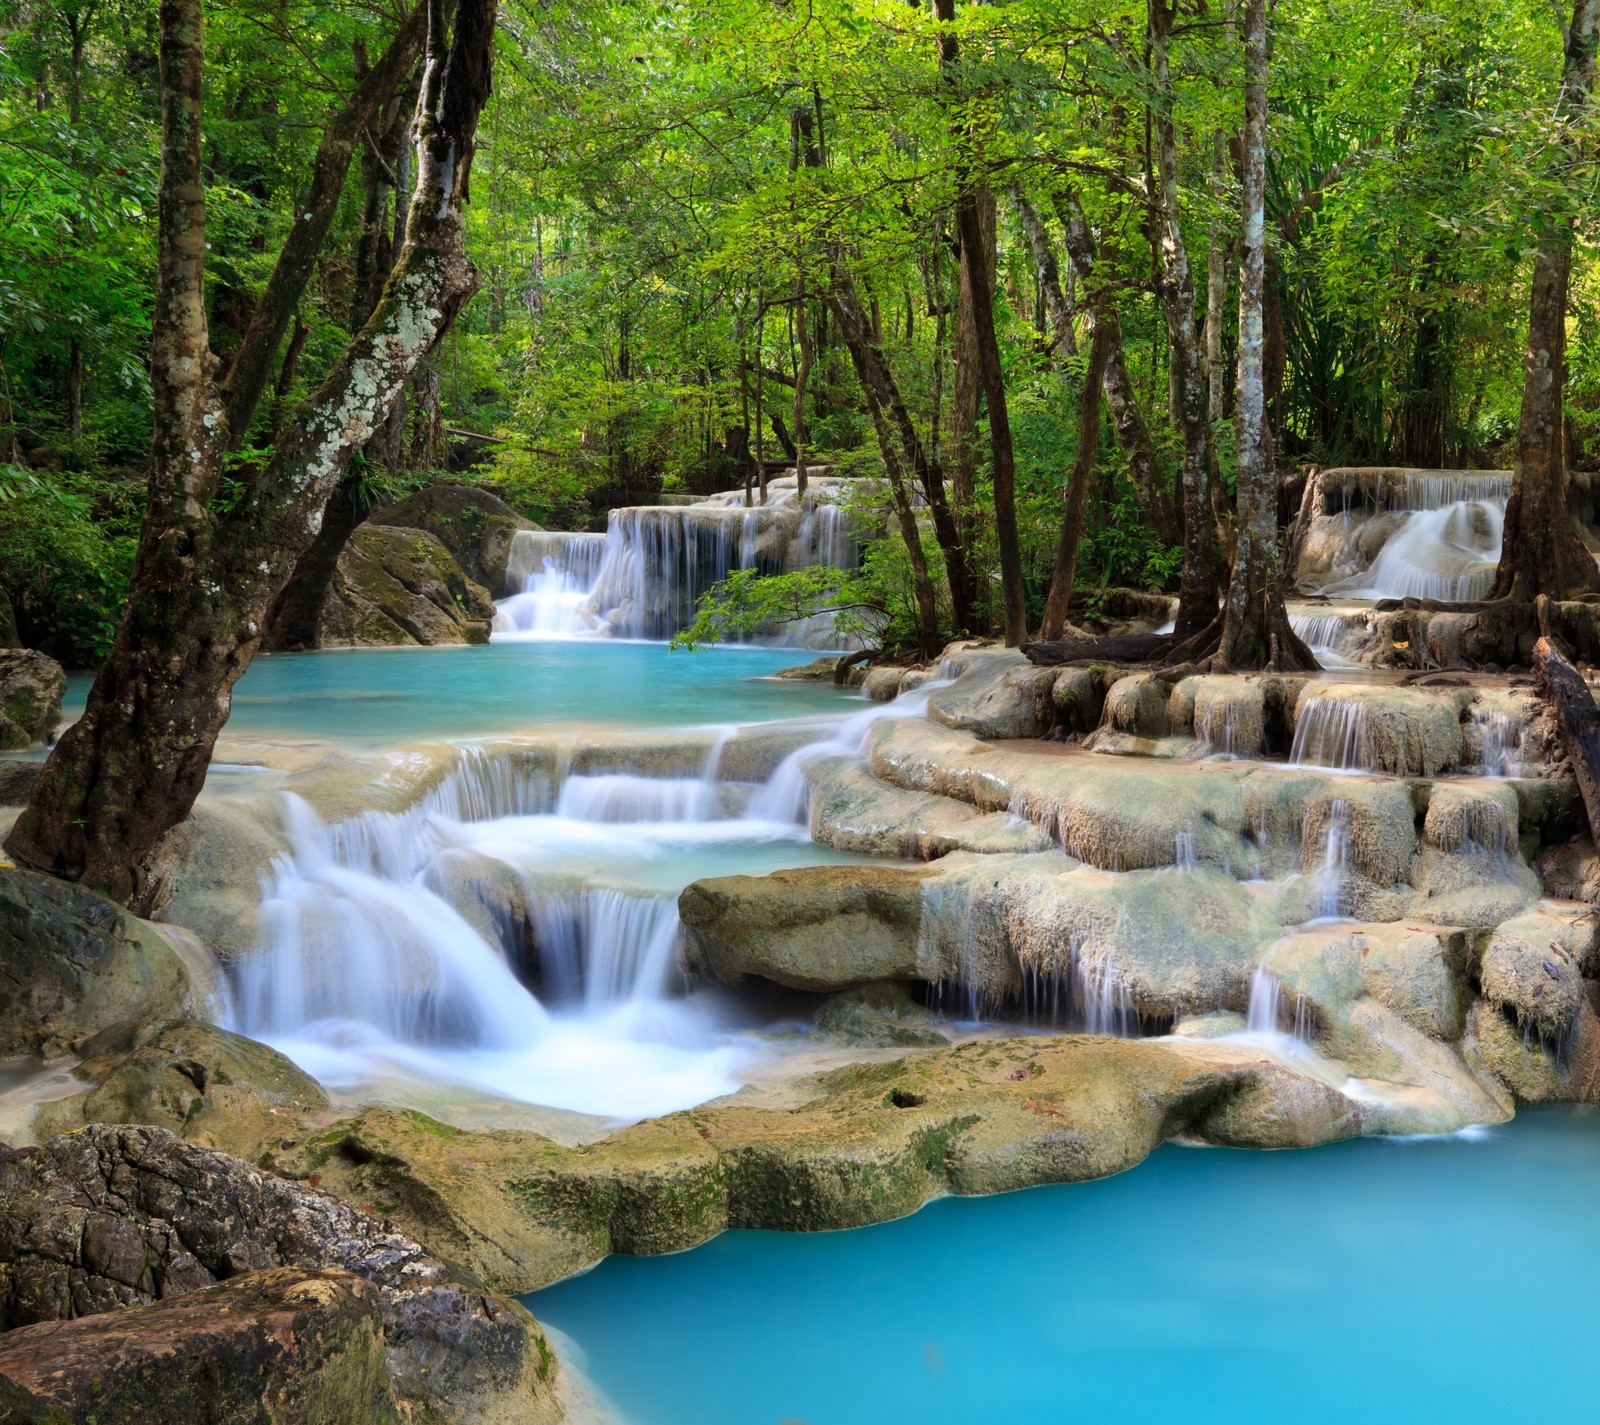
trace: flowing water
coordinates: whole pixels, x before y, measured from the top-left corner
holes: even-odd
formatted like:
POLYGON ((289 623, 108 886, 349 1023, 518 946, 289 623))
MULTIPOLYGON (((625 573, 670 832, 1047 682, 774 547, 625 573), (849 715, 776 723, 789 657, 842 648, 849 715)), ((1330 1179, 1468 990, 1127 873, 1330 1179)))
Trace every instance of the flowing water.
MULTIPOLYGON (((860 559, 845 513, 824 499, 784 497, 766 506, 747 508, 710 500, 683 507, 643 507, 612 510, 604 536, 523 531, 515 534, 506 578, 511 594, 501 602, 495 628, 501 638, 561 639, 578 638, 665 640, 692 622, 698 599, 735 570, 757 569, 774 574, 823 564, 850 570, 860 559)), ((757 641, 792 647, 837 647, 830 620, 808 620, 780 629, 757 641)))
POLYGON ((1103 1181, 932 1204, 907 1220, 826 1235, 732 1231, 689 1253, 654 1259, 611 1257, 589 1274, 525 1298, 629 1425, 883 1425, 1018 1425, 1022 1422, 1159 1422, 1163 1425, 1338 1425, 1381 1420, 1421 1425, 1591 1417, 1589 1284, 1600 1271, 1600 1121, 1593 1109, 1526 1110, 1508 1126, 1424 1141, 1359 1140, 1311 1150, 1264 1153, 1165 1146, 1139 1168, 1103 1181))

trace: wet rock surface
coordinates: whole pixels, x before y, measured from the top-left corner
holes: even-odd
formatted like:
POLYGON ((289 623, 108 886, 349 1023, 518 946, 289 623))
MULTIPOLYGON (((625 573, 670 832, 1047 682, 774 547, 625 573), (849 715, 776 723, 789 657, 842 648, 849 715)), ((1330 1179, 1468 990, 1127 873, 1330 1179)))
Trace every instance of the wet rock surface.
POLYGON ((309 1187, 290 1183, 219 1152, 182 1142, 161 1128, 91 1126, 37 1148, 0 1151, 0 1328, 64 1321, 173 1298, 249 1273, 278 1267, 337 1268, 363 1278, 377 1287, 388 1373, 395 1397, 418 1422, 545 1421, 557 1415, 550 1389, 551 1358, 536 1325, 523 1309, 468 1283, 382 1219, 309 1187))
POLYGON ((0 868, 0 1058, 34 1053, 49 1058, 74 1050, 89 1037, 122 1022, 164 1022, 201 1012, 208 990, 204 966, 185 959, 174 943, 112 902, 73 884, 29 871, 0 868))

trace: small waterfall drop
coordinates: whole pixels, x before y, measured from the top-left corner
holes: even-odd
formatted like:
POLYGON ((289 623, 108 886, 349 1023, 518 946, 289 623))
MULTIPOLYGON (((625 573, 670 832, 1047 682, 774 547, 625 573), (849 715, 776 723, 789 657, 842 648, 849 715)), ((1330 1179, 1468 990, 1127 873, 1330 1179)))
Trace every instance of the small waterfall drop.
POLYGON ((1294 735, 1288 760, 1290 764, 1344 771, 1376 771, 1377 767, 1370 732, 1368 707, 1359 701, 1333 696, 1304 697, 1296 711, 1294 735))
POLYGON ((1521 730, 1508 713, 1501 711, 1490 712, 1483 724, 1483 772, 1488 777, 1514 777, 1522 774, 1523 764, 1521 753, 1521 730))
POLYGON ((599 535, 518 531, 513 538, 507 569, 507 583, 521 590, 501 601, 496 622, 501 631, 539 638, 565 638, 594 636, 597 621, 586 610, 599 575, 605 539, 599 535))
POLYGON ((1247 1016, 1247 1034, 1278 1039, 1287 1037, 1293 1049, 1310 1050, 1310 1026, 1304 995, 1296 995, 1291 1012, 1282 983, 1258 965, 1252 977, 1247 1016))
POLYGON ((1346 890, 1351 824, 1351 808, 1348 802, 1338 798, 1329 805, 1327 820, 1322 832, 1322 850, 1321 865, 1316 874, 1316 889, 1312 909, 1312 922, 1340 920, 1348 916, 1348 898, 1346 890))

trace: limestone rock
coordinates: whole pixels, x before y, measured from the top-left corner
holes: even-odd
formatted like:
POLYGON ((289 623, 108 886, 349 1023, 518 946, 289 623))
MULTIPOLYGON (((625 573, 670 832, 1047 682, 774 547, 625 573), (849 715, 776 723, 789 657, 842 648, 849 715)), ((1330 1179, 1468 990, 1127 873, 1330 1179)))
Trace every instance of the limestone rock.
POLYGON ((815 1026, 823 1033, 857 1047, 895 1047, 944 1046, 948 1041, 939 1026, 939 1018, 914 1002, 903 984, 870 985, 829 997, 818 1008, 814 1016, 815 1026))
POLYGON ((32 1132, 37 1139, 49 1138, 90 1124, 145 1124, 163 1127, 189 1141, 245 1157, 256 1157, 267 1143, 280 1140, 299 1115, 325 1110, 329 1103, 319 1084, 274 1049, 225 1030, 192 1021, 161 1026, 119 1025, 98 1034, 80 1048, 84 1057, 74 1074, 95 1086, 80 1095, 45 1103, 35 1113, 32 1132))
POLYGON ((436 645, 486 642, 495 610, 488 591, 467 577, 443 542, 427 531, 372 524, 359 526, 339 558, 322 617, 320 640, 325 647, 373 645, 436 645))
POLYGON ((449 483, 425 488, 368 515, 367 524, 425 531, 439 540, 450 552, 468 579, 495 594, 516 592, 506 588, 507 567, 513 535, 519 530, 539 530, 539 525, 516 514, 501 498, 486 489, 449 483))
POLYGON ((1469 1020, 1468 1050, 1523 1103, 1575 1102, 1600 1103, 1600 1021, 1587 1001, 1580 1005, 1566 1041, 1555 1046, 1524 1030, 1506 1011, 1480 999, 1473 1004, 1469 1020))
POLYGON ((0 751, 15 750, 47 739, 60 721, 62 699, 67 687, 66 675, 60 664, 43 653, 30 649, 0 648, 0 751))
POLYGON ((188 1425, 328 1425, 335 1421, 375 1425, 397 1425, 400 1419, 387 1377, 379 1291, 371 1283, 345 1271, 280 1268, 245 1275, 167 1301, 68 1321, 49 1321, 0 1335, 0 1376, 26 1395, 28 1406, 0 1399, 0 1422, 58 1421, 81 1425, 109 1422, 157 1421, 188 1425))
POLYGON ((1552 1040, 1561 1040, 1570 1028, 1585 997, 1581 966, 1594 946, 1594 923, 1588 915, 1569 916, 1544 909, 1509 920, 1496 927, 1482 956, 1479 975, 1483 996, 1492 1004, 1512 1011, 1521 1027, 1533 1034, 1552 1040))
POLYGON ((815 659, 808 663, 780 669, 773 676, 784 680, 830 683, 834 681, 838 660, 836 654, 815 659))
POLYGON ((161 1023, 201 1013, 211 985, 202 978, 204 967, 185 957, 172 941, 107 899, 77 885, 29 871, 0 868, 0 1057, 28 1054, 59 1056, 101 1031, 124 1021, 161 1023))
POLYGON ((899 695, 906 670, 900 667, 885 666, 869 669, 862 685, 862 690, 867 699, 876 702, 889 702, 899 695))
POLYGON ((735 876, 705 879, 689 885, 679 897, 679 914, 686 932, 685 968, 731 985, 753 976, 800 990, 833 991, 875 981, 931 979, 917 951, 917 940, 921 919, 921 875, 918 870, 854 865, 776 872, 766 876, 735 876))
POLYGON ((927 716, 946 726, 970 732, 983 739, 1021 739, 1045 736, 1055 724, 1052 690, 1058 670, 1033 667, 1019 652, 989 650, 960 655, 964 667, 954 684, 931 693, 927 716))
POLYGON ((91 1126, 37 1148, 0 1151, 0 1329, 69 1319, 182 1295, 245 1273, 278 1267, 337 1268, 364 1278, 378 1287, 389 1373, 396 1399, 417 1425, 531 1425, 557 1418, 551 1391, 552 1358, 537 1326, 523 1309, 466 1283, 383 1220, 308 1187, 292 1184, 216 1151, 185 1143, 160 1128, 91 1126))

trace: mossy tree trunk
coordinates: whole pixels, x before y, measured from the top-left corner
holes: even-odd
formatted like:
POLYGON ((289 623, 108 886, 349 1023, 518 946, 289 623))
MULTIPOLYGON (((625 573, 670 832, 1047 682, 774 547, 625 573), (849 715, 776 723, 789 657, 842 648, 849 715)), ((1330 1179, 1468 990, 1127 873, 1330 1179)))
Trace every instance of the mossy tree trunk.
POLYGON ((1242 15, 1245 62, 1245 114, 1243 130, 1242 238, 1239 280, 1237 550, 1225 604, 1221 641, 1212 664, 1219 671, 1241 668, 1315 669, 1315 659, 1290 627, 1284 601, 1273 442, 1268 418, 1265 316, 1266 241, 1265 216, 1268 39, 1265 0, 1244 0, 1242 15))
POLYGON ((152 367, 154 434, 147 505, 126 610, 81 716, 57 744, 5 846, 16 860, 93 887, 146 912, 160 899, 149 859, 166 832, 185 818, 203 786, 214 744, 229 714, 232 688, 257 651, 269 605, 321 524, 323 508, 352 458, 379 428, 402 387, 479 284, 463 245, 462 213, 479 113, 489 93, 494 0, 456 0, 453 37, 439 4, 428 10, 423 86, 416 119, 417 182, 404 245, 379 304, 313 395, 294 413, 265 463, 243 477, 236 498, 219 499, 224 457, 229 449, 229 407, 240 394, 218 387, 205 306, 206 201, 202 155, 203 12, 201 0, 162 0, 160 11, 162 146, 152 367))
MULTIPOLYGON (((1512 487, 1506 513, 1502 555, 1491 597, 1527 602, 1539 594, 1565 598, 1600 589, 1600 571, 1575 529, 1567 508, 1567 478, 1563 414, 1566 326, 1574 231, 1570 206, 1537 218, 1538 240, 1532 277, 1524 385, 1512 487)), ((1577 0, 1566 38, 1562 85, 1557 108, 1558 150, 1572 164, 1581 158, 1581 124, 1591 100, 1596 70, 1596 34, 1600 19, 1600 0, 1577 0)))

